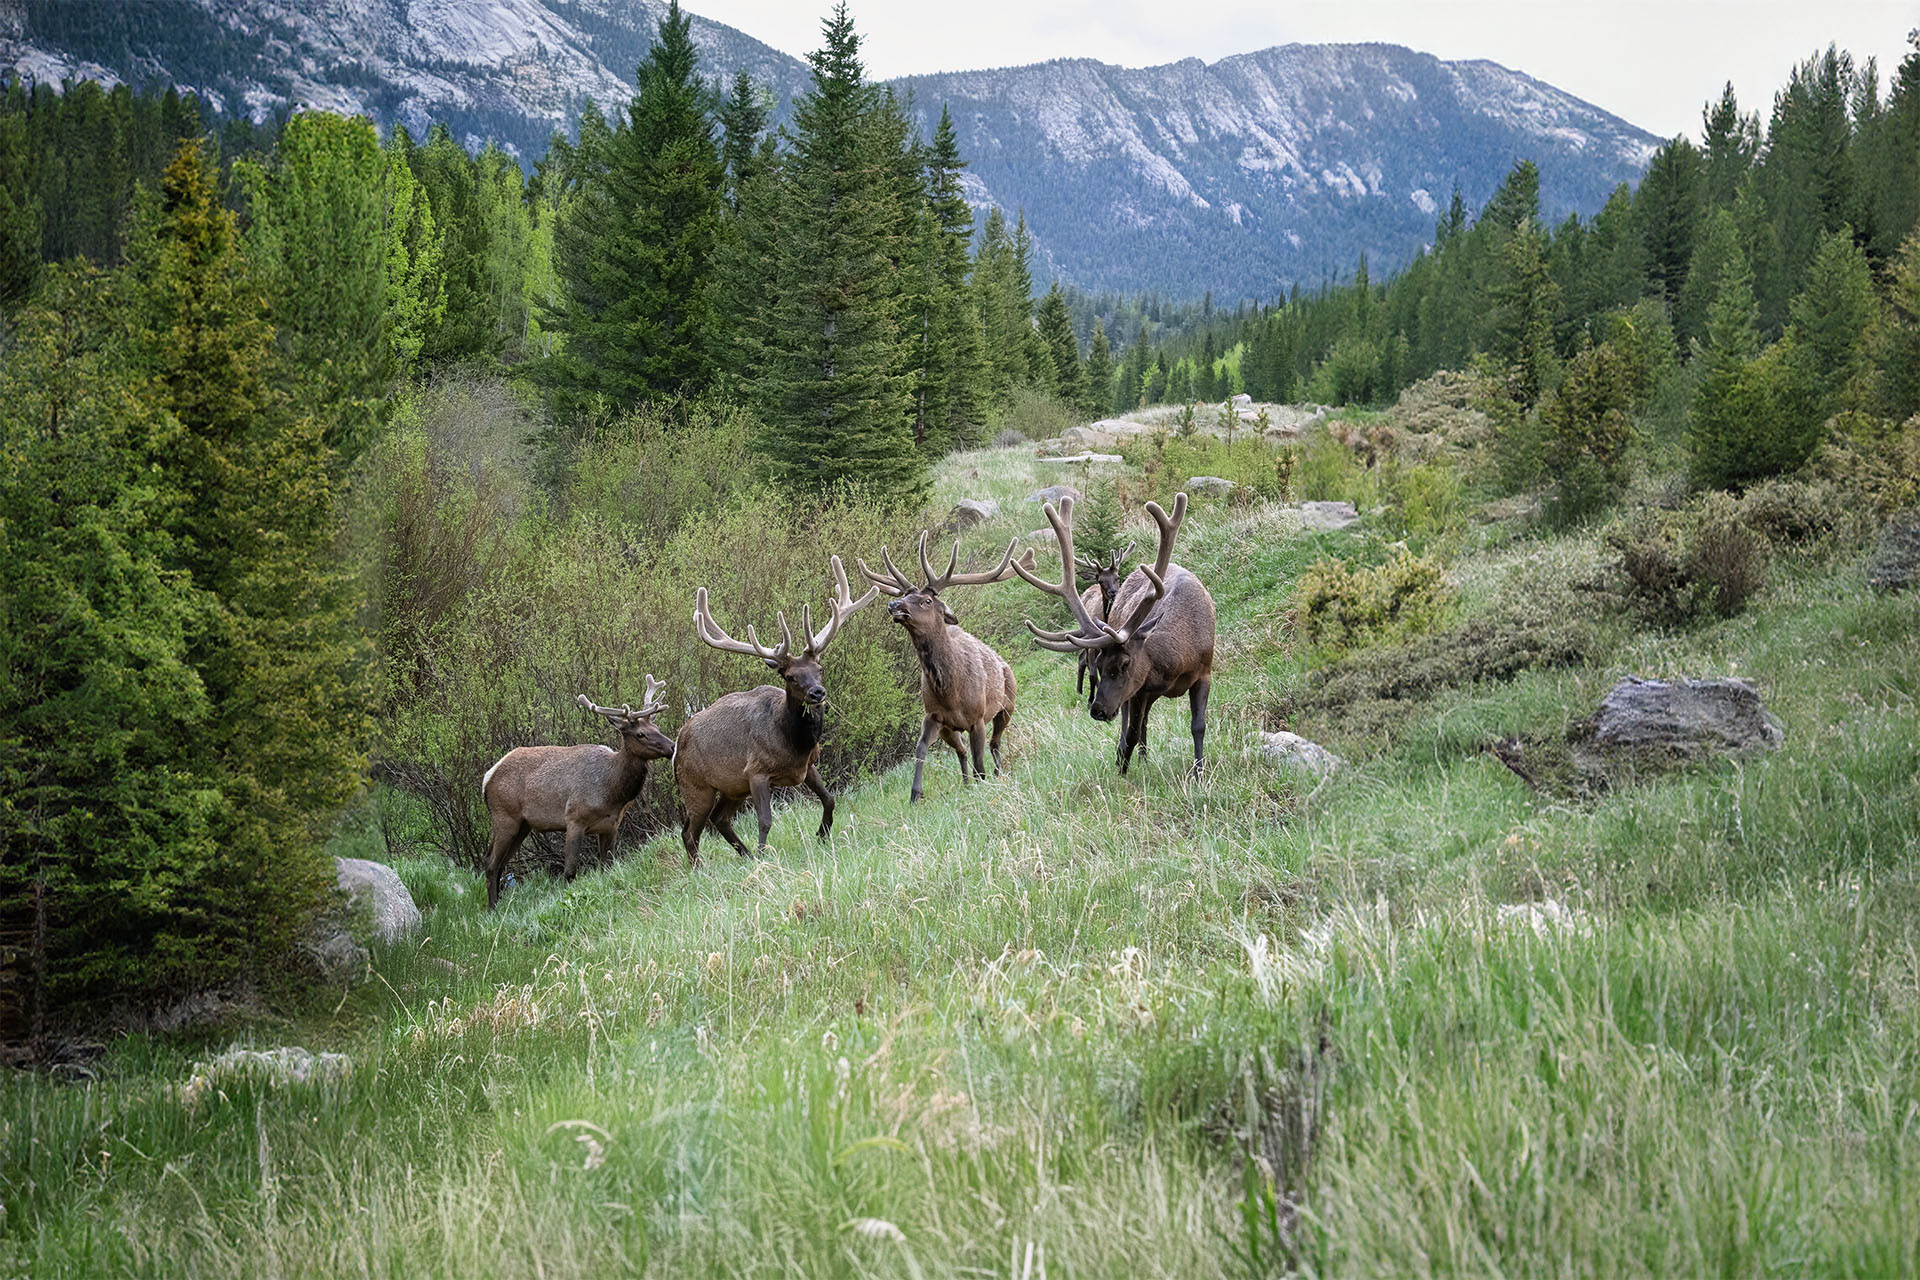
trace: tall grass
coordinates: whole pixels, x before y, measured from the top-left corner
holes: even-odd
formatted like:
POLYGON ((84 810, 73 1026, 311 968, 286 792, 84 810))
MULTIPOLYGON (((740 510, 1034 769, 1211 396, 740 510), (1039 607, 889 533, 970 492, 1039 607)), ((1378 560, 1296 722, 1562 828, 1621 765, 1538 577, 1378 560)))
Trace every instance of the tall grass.
MULTIPOLYGON (((137 1037, 115 1044, 79 1084, 17 1077, 0 1096, 0 1274, 397 1275, 1227 1275, 1290 1266, 1304 1274, 1910 1274, 1920 1269, 1920 897, 1914 869, 1920 842, 1920 647, 1912 598, 1868 593, 1851 553, 1794 561, 1737 617, 1676 634, 1616 629, 1596 660, 1426 693, 1387 744, 1321 727, 1353 764, 1324 785, 1275 770, 1254 749, 1268 698, 1305 668, 1277 614, 1297 573, 1369 532, 1301 537, 1273 510, 1208 507, 1191 513, 1178 556, 1212 585, 1223 623, 1208 776, 1189 781, 1180 713, 1164 706, 1127 779, 1113 770, 1114 733, 1079 708, 1070 662, 1015 642, 1048 601, 1016 582, 955 600, 962 620, 1015 657, 1021 690, 1002 777, 976 785, 938 767, 918 807, 899 768, 848 794, 831 844, 813 842, 811 812, 778 811, 770 858, 683 869, 671 834, 570 886, 532 877, 487 914, 476 877, 431 851, 403 852, 426 818, 404 798, 342 830, 341 850, 381 853, 382 831, 428 920, 424 936, 374 955, 374 978, 302 1013, 200 1040, 137 1037), (1573 805, 1531 793, 1481 749, 1490 736, 1564 728, 1624 674, 1754 674, 1788 730, 1783 749, 1756 763, 1699 766, 1573 805), (277 1086, 238 1076, 191 1101, 177 1087, 233 1037, 339 1050, 353 1059, 344 1082, 277 1086)), ((950 459, 935 488, 1002 494, 1003 515, 964 538, 973 555, 1024 530, 1033 458, 985 451, 950 459)), ((1469 552, 1457 570, 1462 600, 1478 605, 1591 556, 1590 537, 1469 552)), ((625 571, 587 516, 543 572, 585 555, 576 582, 625 571)), ((751 535, 722 515, 708 529, 719 547, 745 555, 751 535)))

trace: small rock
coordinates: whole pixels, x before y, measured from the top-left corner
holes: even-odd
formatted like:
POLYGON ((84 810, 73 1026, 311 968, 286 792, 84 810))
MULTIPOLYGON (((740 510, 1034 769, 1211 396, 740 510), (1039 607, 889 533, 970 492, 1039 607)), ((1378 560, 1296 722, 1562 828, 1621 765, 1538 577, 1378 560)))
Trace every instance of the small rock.
POLYGON ((1088 451, 1075 454, 1039 457, 1035 461, 1047 463, 1120 463, 1124 461, 1123 455, 1088 451))
POLYGON ((997 516, 999 510, 997 501, 990 499, 960 499, 954 506, 943 528, 947 532, 961 532, 991 520, 997 516))
POLYGON ((1884 530, 1867 570, 1867 581, 1874 590, 1891 592, 1913 588, 1920 580, 1920 517, 1910 516, 1893 522, 1884 530))
POLYGON ((1343 766, 1341 758, 1319 744, 1287 730, 1261 733, 1260 755, 1270 763, 1286 767, 1298 767, 1320 776, 1324 776, 1343 766))
POLYGON ((178 1094, 182 1102, 190 1106, 234 1083, 251 1080, 273 1088, 310 1084, 341 1087, 351 1075, 352 1064, 348 1055, 332 1052, 315 1053, 302 1047, 292 1046, 259 1051, 233 1047, 213 1058, 197 1062, 188 1080, 179 1087, 178 1094))
POLYGON ((1286 508, 1295 513, 1304 529, 1312 531, 1338 531, 1359 522, 1360 516, 1351 503, 1340 501, 1305 501, 1286 508))
POLYGON ((1777 748, 1785 737, 1779 722, 1766 711, 1756 688, 1739 678, 1660 680, 1627 676, 1610 691, 1589 723, 1591 743, 1603 752, 1646 752, 1689 757, 1707 753, 1736 754, 1777 748))
POLYGON ((1077 503, 1083 500, 1083 494, 1073 486, 1062 484, 1054 484, 1041 489, 1030 496, 1029 501, 1036 503, 1057 503, 1063 498, 1070 497, 1077 503))
POLYGON ((363 905, 371 912, 374 938, 391 945, 420 927, 422 916, 403 883, 390 866, 364 859, 336 858, 338 886, 359 906, 363 905))
POLYGON ((1051 527, 1047 527, 1034 530, 1025 535, 1028 541, 1050 541, 1055 540, 1055 534, 1051 527))
POLYGON ((1222 477, 1214 476, 1191 476, 1186 483, 1186 488, 1190 493, 1225 496, 1232 493, 1240 487, 1236 482, 1222 477))
POLYGON ((1238 411, 1250 411, 1253 403, 1251 395, 1243 392, 1235 395, 1227 402, 1232 408, 1238 411))

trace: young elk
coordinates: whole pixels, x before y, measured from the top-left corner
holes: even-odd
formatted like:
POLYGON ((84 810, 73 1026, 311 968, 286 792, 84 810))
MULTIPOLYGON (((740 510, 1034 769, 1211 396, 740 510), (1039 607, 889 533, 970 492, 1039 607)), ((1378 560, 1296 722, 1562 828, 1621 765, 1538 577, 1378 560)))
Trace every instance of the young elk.
POLYGON ((889 599, 888 615, 906 629, 914 644, 922 669, 923 728, 916 751, 911 803, 923 800, 923 773, 927 751, 936 736, 942 738, 958 756, 964 784, 968 779, 968 758, 960 743, 960 733, 968 735, 974 777, 986 778, 983 745, 991 721, 990 749, 996 774, 1000 771, 1000 741, 1015 706, 1016 684, 1012 669, 992 648, 960 627, 952 610, 938 594, 952 586, 993 584, 1013 577, 1013 541, 996 569, 987 572, 957 573, 957 540, 946 571, 936 575, 927 556, 928 536, 924 531, 917 546, 924 583, 918 585, 897 567, 883 548, 884 576, 857 560, 862 575, 889 599))
POLYGON ((639 708, 597 706, 582 694, 576 702, 587 711, 607 718, 621 735, 619 752, 600 744, 520 747, 508 752, 483 776, 482 789, 491 824, 491 846, 485 869, 489 909, 496 907, 506 864, 530 832, 565 831, 564 878, 574 879, 581 834, 598 835, 603 861, 613 853, 623 815, 642 790, 650 762, 675 755, 674 744, 651 721, 664 707, 664 684, 647 675, 644 704, 639 708))
POLYGON ((1078 626, 1072 631, 1047 631, 1027 622, 1041 647, 1083 655, 1096 682, 1088 709, 1096 720, 1122 719, 1117 763, 1124 776, 1134 749, 1144 743, 1149 710, 1156 699, 1185 695, 1190 699, 1195 777, 1203 771, 1205 727, 1215 638, 1215 612, 1211 597, 1195 575, 1171 561, 1174 540, 1187 508, 1187 494, 1179 493, 1171 518, 1154 502, 1145 507, 1159 527, 1159 549, 1154 567, 1142 565, 1123 582, 1107 619, 1095 619, 1076 590, 1071 497, 1043 508, 1060 545, 1063 570, 1061 583, 1048 583, 1017 563, 1014 570, 1030 584, 1067 602, 1078 626))
POLYGON ((699 865, 698 842, 709 820, 741 856, 750 854, 733 827, 733 817, 751 795, 759 821, 759 852, 765 851, 772 820, 771 788, 805 784, 821 801, 822 817, 816 836, 824 841, 831 831, 834 803, 818 768, 826 691, 819 661, 846 619, 877 597, 877 587, 854 601, 841 560, 830 558, 837 587, 830 620, 814 634, 810 606, 802 608, 804 647, 797 652, 783 612, 776 617, 784 639, 773 647, 762 646, 750 625, 745 643, 730 637, 711 618, 706 587, 697 590, 694 620, 698 637, 712 648, 759 658, 785 682, 726 695, 687 720, 680 729, 674 766, 683 806, 683 842, 691 865, 699 865))

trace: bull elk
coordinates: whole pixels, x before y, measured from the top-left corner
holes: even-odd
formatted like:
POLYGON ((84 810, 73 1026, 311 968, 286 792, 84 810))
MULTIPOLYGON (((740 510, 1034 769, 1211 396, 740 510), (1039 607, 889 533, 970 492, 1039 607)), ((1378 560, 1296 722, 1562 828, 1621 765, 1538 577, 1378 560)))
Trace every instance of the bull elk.
MULTIPOLYGON (((1085 555, 1074 556, 1079 578, 1091 583, 1080 595, 1082 606, 1089 615, 1103 622, 1110 620, 1114 599, 1125 576, 1121 567, 1132 551, 1134 543, 1130 541, 1124 548, 1102 559, 1085 555)), ((1076 693, 1082 693, 1093 668, 1086 651, 1081 651, 1078 662, 1076 676, 1076 693)), ((1093 674, 1093 684, 1096 691, 1099 679, 1093 674)))
POLYGON ((485 870, 489 910, 497 905, 505 866, 530 832, 565 831, 564 878, 570 882, 575 876, 579 839, 584 834, 598 835, 603 860, 612 856, 623 815, 644 788, 649 762, 675 755, 675 745, 651 721, 666 705, 661 698, 665 685, 648 674, 642 707, 601 707, 581 694, 576 700, 585 711, 607 718, 619 733, 622 747, 617 751, 600 744, 569 746, 526 746, 509 751, 487 771, 482 780, 483 800, 489 812, 491 843, 485 870))
POLYGON ((990 750, 996 775, 1001 766, 1001 739, 1015 707, 1016 682, 1011 668, 992 648, 960 627, 956 616, 939 593, 955 586, 993 584, 1013 577, 1013 541, 996 569, 983 572, 958 572, 958 541, 944 573, 935 573, 927 554, 928 533, 923 532, 917 545, 923 582, 917 584, 882 551, 884 575, 856 560, 861 573, 878 590, 890 597, 887 607, 890 618, 907 630, 921 663, 921 689, 925 718, 916 751, 910 802, 923 800, 923 774, 927 752, 937 736, 957 753, 964 784, 969 780, 968 752, 961 747, 960 734, 967 734, 973 777, 985 779, 985 752, 990 750))
POLYGON ((733 826, 733 818, 750 795, 759 819, 759 850, 764 853, 772 821, 771 789, 776 786, 804 785, 819 798, 823 813, 816 837, 825 840, 831 832, 834 802, 818 769, 826 694, 819 661, 845 621, 879 595, 877 587, 854 601, 841 560, 836 555, 830 559, 836 583, 830 618, 819 632, 813 632, 810 606, 804 606, 801 619, 805 646, 797 649, 783 612, 775 616, 783 638, 774 646, 763 646, 750 624, 745 642, 730 637, 711 617, 706 587, 697 589, 694 619, 698 638, 714 649, 755 657, 780 676, 785 686, 767 685, 725 695, 689 718, 679 732, 674 767, 683 807, 683 842, 691 865, 699 865, 698 842, 709 820, 740 855, 750 855, 733 826))
POLYGON ((1065 601, 1078 624, 1073 631, 1048 631, 1026 621, 1038 644, 1053 651, 1081 654, 1096 682, 1088 707, 1096 721, 1122 720, 1117 763, 1124 776, 1134 750, 1144 743, 1149 712, 1155 700, 1186 695, 1190 700, 1195 777, 1203 771, 1205 730, 1215 641, 1215 611, 1211 597, 1196 575, 1171 561, 1174 540, 1187 508, 1187 494, 1177 494, 1171 518, 1154 502, 1145 506, 1159 527, 1159 548, 1154 566, 1140 565, 1121 585, 1106 619, 1095 619, 1076 588, 1071 497, 1043 507, 1060 547, 1062 582, 1046 582, 1019 563, 1014 570, 1031 585, 1065 601))

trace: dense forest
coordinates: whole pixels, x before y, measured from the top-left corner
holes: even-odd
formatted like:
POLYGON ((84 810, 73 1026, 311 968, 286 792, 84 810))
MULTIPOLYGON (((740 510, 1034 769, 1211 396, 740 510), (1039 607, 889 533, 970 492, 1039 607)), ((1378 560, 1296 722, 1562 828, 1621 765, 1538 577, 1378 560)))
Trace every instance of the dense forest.
MULTIPOLYGON (((919 137, 901 100, 867 80, 844 4, 830 18, 790 125, 770 131, 763 92, 743 76, 721 94, 706 81, 676 5, 618 109, 587 109, 575 140, 557 136, 530 175, 498 148, 469 153, 443 125, 420 138, 320 112, 220 123, 175 91, 8 85, 0 111, 0 450, 0 943, 12 959, 5 1028, 218 982, 292 946, 326 895, 325 827, 374 765, 472 831, 474 781, 502 744, 552 735, 582 682, 633 687, 642 666, 706 688, 706 667, 647 655, 639 639, 680 631, 692 582, 766 612, 836 536, 875 542, 921 526, 932 460, 1006 432, 1047 437, 1074 420, 1156 403, 1252 397, 1377 406, 1435 370, 1475 368, 1516 490, 1555 480, 1555 513, 1576 520, 1618 491, 1646 420, 1668 420, 1701 485, 1734 487, 1807 464, 1901 467, 1920 398, 1920 54, 1904 60, 1889 88, 1834 49, 1801 66, 1764 123, 1727 95, 1706 109, 1701 140, 1668 142, 1644 180, 1590 218, 1540 225, 1537 170, 1522 162, 1477 217, 1456 196, 1425 254, 1399 274, 1239 308, 1039 292, 1025 218, 968 206, 950 119, 919 137), (465 449, 447 452, 421 415, 471 394, 465 449), (598 608, 630 610, 631 650, 583 624, 598 608), (526 461, 509 478, 475 441, 526 461)), ((851 773, 901 750, 899 717, 849 696, 834 767, 851 773)), ((905 669, 871 645, 846 644, 835 679, 899 702, 905 669)))

